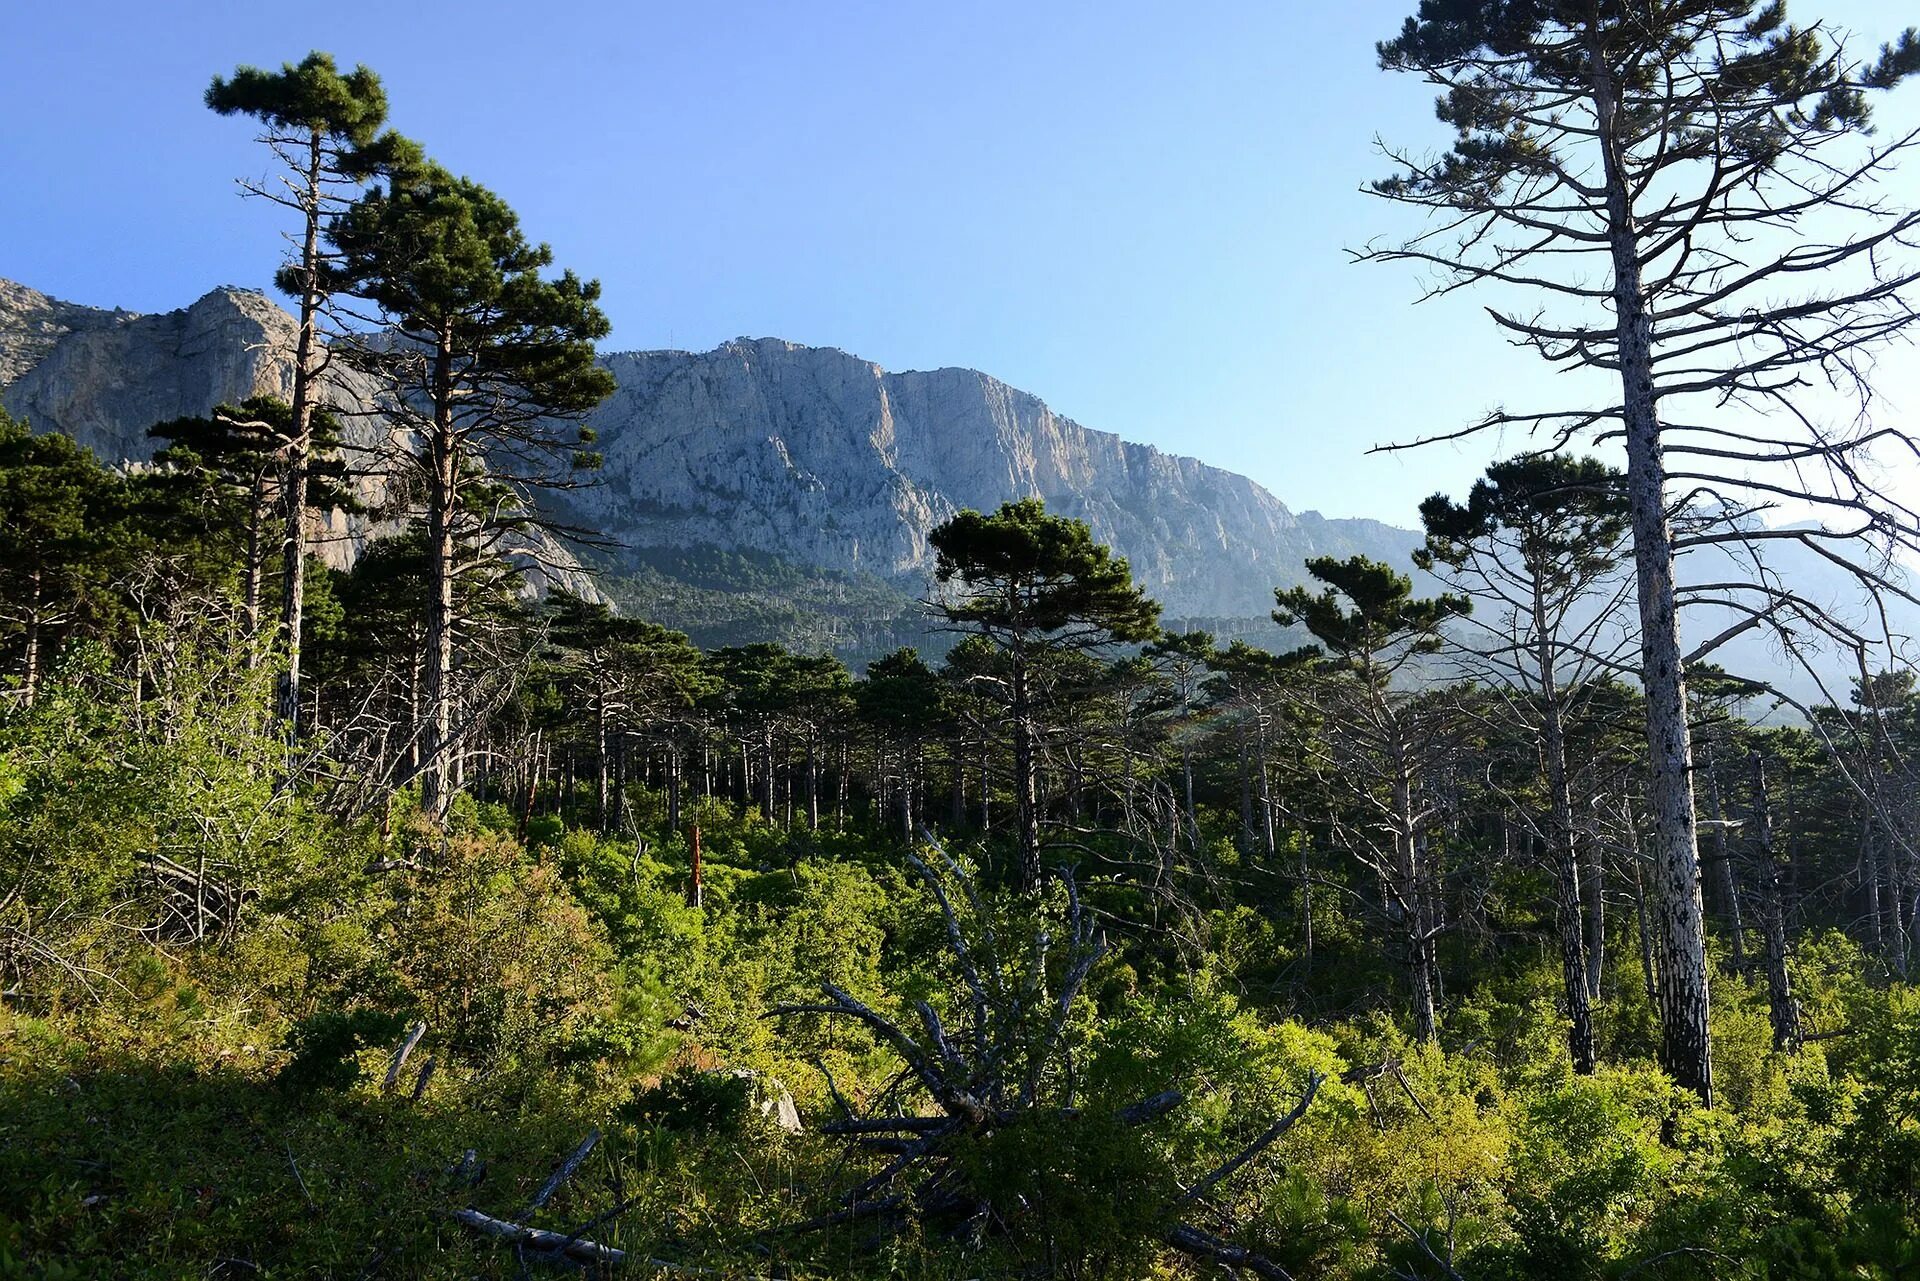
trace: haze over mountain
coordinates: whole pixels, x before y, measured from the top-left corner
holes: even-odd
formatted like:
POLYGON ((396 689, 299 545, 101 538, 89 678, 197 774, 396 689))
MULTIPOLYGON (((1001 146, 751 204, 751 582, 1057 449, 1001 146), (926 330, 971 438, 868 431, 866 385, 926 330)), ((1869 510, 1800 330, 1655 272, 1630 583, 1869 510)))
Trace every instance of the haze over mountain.
MULTIPOLYGON (((605 354, 619 389, 592 417, 606 461, 597 483, 556 500, 555 517, 612 539, 615 547, 582 555, 603 572, 596 580, 570 570, 573 553, 543 539, 536 559, 560 566, 548 577, 688 632, 705 645, 774 640, 860 659, 900 644, 928 642, 924 599, 933 565, 926 534, 957 510, 1038 495, 1055 511, 1080 518, 1127 559, 1168 617, 1274 645, 1286 640, 1268 620, 1274 586, 1304 582, 1307 557, 1363 553, 1407 571, 1418 534, 1380 522, 1298 513, 1249 478, 1083 426, 1052 412, 1041 399, 972 369, 890 372, 841 350, 744 337, 704 353, 661 351, 605 354)), ((38 429, 63 431, 115 464, 150 457, 149 425, 259 393, 289 394, 292 318, 261 293, 223 286, 181 310, 151 316, 75 305, 0 279, 0 403, 38 429)), ((1829 564, 1789 551, 1777 561, 1807 597, 1847 610, 1854 592, 1829 564)), ((1802 697, 1820 697, 1818 687, 1788 672, 1758 631, 1715 656, 1730 667, 1782 679, 1802 697)), ((332 520, 316 550, 341 567, 387 522, 332 520)), ((392 426, 376 413, 347 415, 346 445, 357 459, 375 455, 392 426)), ((347 371, 334 372, 335 400, 363 410, 377 401, 374 387, 347 371)), ((1734 616, 1698 611, 1687 629, 1696 640, 1719 632, 1734 616)), ((1692 565, 1695 581, 1726 579, 1729 565, 1692 565)), ((386 497, 377 476, 361 482, 376 506, 386 497)))

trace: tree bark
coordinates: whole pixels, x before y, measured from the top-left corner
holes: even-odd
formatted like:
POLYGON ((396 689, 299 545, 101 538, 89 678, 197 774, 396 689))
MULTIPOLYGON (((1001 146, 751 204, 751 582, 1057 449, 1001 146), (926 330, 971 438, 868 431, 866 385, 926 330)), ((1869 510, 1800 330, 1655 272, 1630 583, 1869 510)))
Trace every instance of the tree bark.
POLYGON ((670 831, 677 831, 680 825, 682 774, 681 752, 677 743, 669 746, 666 768, 667 778, 667 826, 670 831))
POLYGON ((1580 879, 1556 658, 1541 578, 1534 574, 1531 605, 1535 653, 1543 712, 1543 747, 1550 798, 1550 854, 1558 888, 1556 908, 1561 942, 1564 990, 1568 1013, 1568 1044, 1575 1072, 1590 1075, 1596 1066, 1580 879))
POLYGON ((306 554, 306 515, 310 445, 313 411, 318 314, 323 298, 317 287, 321 219, 322 136, 316 129, 310 136, 303 205, 302 286, 299 304, 292 393, 292 434, 287 446, 282 498, 284 522, 281 628, 285 662, 278 689, 278 712, 291 734, 299 729, 306 554))
POLYGON ((44 592, 44 572, 37 567, 28 574, 30 597, 23 624, 25 645, 23 699, 24 707, 30 710, 35 706, 41 678, 43 634, 42 611, 44 592))
POLYGON ((1746 941, 1738 888, 1738 878, 1735 871, 1727 831, 1721 784, 1710 755, 1706 763, 1710 801, 1716 825, 1714 829, 1714 858, 1718 888, 1729 930, 1731 964, 1734 973, 1744 973, 1747 967, 1746 941))
POLYGON ((258 647, 262 621, 264 586, 265 526, 267 521, 266 472, 261 468, 255 471, 250 485, 244 582, 243 609, 249 649, 246 662, 249 670, 257 668, 260 657, 258 647))
POLYGON ((1407 935, 1409 975, 1415 1036, 1429 1045, 1437 1041, 1437 1021, 1434 966, 1435 952, 1432 941, 1432 917, 1414 829, 1412 769, 1404 741, 1394 745, 1393 797, 1395 829, 1395 894, 1401 901, 1407 935))
POLYGON ((1041 877, 1038 829, 1038 799, 1035 752, 1035 737, 1028 677, 1024 655, 1017 647, 1013 652, 1011 709, 1013 722, 1014 776, 1019 846, 1017 888, 1025 890, 1037 887, 1041 877))
POLYGON ((1593 838, 1587 842, 1584 870, 1583 904, 1585 911, 1587 974, 1587 988, 1590 1005, 1600 999, 1606 951, 1605 914, 1605 856, 1603 842, 1593 838))

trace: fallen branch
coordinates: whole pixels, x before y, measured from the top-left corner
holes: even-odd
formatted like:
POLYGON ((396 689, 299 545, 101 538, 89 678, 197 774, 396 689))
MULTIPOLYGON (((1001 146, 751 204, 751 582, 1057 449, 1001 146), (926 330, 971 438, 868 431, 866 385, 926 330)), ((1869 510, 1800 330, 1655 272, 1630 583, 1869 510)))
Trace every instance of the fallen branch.
POLYGON ((494 1217, 472 1208, 451 1211, 452 1218, 485 1235, 584 1264, 617 1265, 626 1261, 626 1251, 591 1241, 494 1217))
POLYGON ((1279 1265, 1252 1251, 1195 1227, 1183 1223, 1175 1226, 1163 1238, 1168 1245, 1194 1258, 1217 1263, 1229 1268, 1246 1270, 1270 1281, 1292 1281, 1291 1274, 1279 1265))
POLYGON ((1305 1090, 1295 1107, 1234 1157, 1194 1183, 1179 1199, 1181 1203, 1199 1199, 1214 1187, 1240 1169, 1290 1130, 1304 1115, 1315 1097, 1324 1078, 1319 1072, 1310 1072, 1305 1090))
POLYGON ((424 1095, 436 1068, 436 1059, 430 1055, 423 1064, 411 1093, 411 1101, 418 1102, 424 1095))
POLYGON ((603 1136, 597 1125, 590 1132, 543 1184, 524 1212, 522 1217, 530 1217, 548 1201, 554 1194, 577 1170, 603 1136))

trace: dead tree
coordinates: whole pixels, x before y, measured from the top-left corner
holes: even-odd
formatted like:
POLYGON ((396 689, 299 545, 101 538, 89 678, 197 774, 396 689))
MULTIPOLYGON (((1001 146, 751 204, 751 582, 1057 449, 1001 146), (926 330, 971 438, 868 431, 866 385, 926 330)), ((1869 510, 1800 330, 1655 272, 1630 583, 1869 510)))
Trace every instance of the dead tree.
POLYGON ((1870 418, 1872 352, 1913 322, 1920 214, 1887 197, 1883 185, 1920 133, 1870 140, 1868 98, 1920 69, 1920 42, 1913 30, 1864 59, 1827 26, 1789 26, 1784 4, 1592 4, 1425 6, 1378 50, 1383 68, 1414 74, 1439 91, 1439 116, 1455 130, 1449 149, 1434 158, 1389 151, 1395 172, 1372 190, 1433 216, 1424 233, 1358 254, 1363 261, 1412 263, 1435 274, 1428 297, 1483 283, 1506 291, 1488 312, 1507 338, 1558 369, 1591 375, 1592 401, 1538 411, 1499 410, 1434 440, 1509 427, 1539 432, 1546 450, 1587 438, 1624 451, 1632 528, 1655 859, 1650 868, 1664 1063, 1678 1081, 1712 1099, 1708 986, 1685 677, 1679 607, 1709 604, 1728 624, 1709 644, 1764 627, 1801 655, 1810 631, 1854 647, 1866 639, 1794 590, 1759 554, 1791 548, 1809 564, 1837 567, 1870 592, 1912 596, 1891 564, 1920 545, 1920 510, 1874 456, 1912 463, 1915 436, 1870 418), (1712 549, 1741 561, 1737 572, 1686 585, 1677 581, 1676 553, 1717 568, 1712 549), (1783 502, 1823 517, 1818 524, 1765 528, 1760 515, 1783 502), (1675 528, 1675 511, 1710 510, 1712 525, 1675 528))
MULTIPOLYGON (((1070 1025, 1088 979, 1107 952, 1106 938, 1085 909, 1071 875, 1058 873, 1065 895, 1062 947, 1056 956, 1053 927, 1043 924, 1029 937, 1011 938, 999 934, 974 882, 926 836, 946 876, 909 854, 909 862, 938 905, 945 927, 946 952, 961 980, 949 1022, 929 1002, 915 1001, 911 1019, 889 1016, 833 984, 824 984, 821 1002, 785 1005, 772 1012, 781 1019, 813 1014, 860 1024, 898 1057, 901 1073, 871 1108, 861 1111, 827 1078, 839 1115, 821 1128, 879 1165, 840 1195, 834 1208, 785 1228, 788 1235, 859 1223, 876 1229, 875 1244, 917 1225, 931 1235, 976 1242, 1015 1231, 1020 1207, 1010 1209, 970 1175, 964 1152, 985 1138, 1018 1128, 1088 1119, 1134 1131, 1164 1117, 1185 1102, 1181 1090, 1169 1088, 1094 1117, 1080 1107, 1070 1025)), ((1231 1240, 1232 1224, 1197 1225, 1189 1220, 1209 1211, 1209 1196, 1284 1136, 1305 1115, 1322 1081, 1311 1072, 1297 1104, 1229 1159, 1184 1185, 1154 1222, 1158 1241, 1190 1257, 1281 1281, 1289 1276, 1277 1263, 1231 1240)))
POLYGON ((1764 754, 1757 750, 1751 752, 1753 822, 1756 859, 1763 892, 1765 952, 1770 1016, 1775 1050, 1789 1051, 1797 1047, 1802 1039, 1798 1008, 1791 989, 1788 967, 1789 950, 1783 897, 1780 887, 1764 754))
POLYGON ((1514 805, 1514 811, 1546 848, 1554 875, 1571 1055, 1576 1071, 1590 1074, 1595 1066, 1587 913, 1582 909, 1582 869, 1567 746, 1568 730, 1603 681, 1626 668, 1622 604, 1628 581, 1619 571, 1628 525, 1623 475, 1594 459, 1523 457, 1492 465, 1461 504, 1436 493, 1420 507, 1427 540, 1413 559, 1477 604, 1448 634, 1455 667, 1493 693, 1495 714, 1536 730, 1546 805, 1514 805))

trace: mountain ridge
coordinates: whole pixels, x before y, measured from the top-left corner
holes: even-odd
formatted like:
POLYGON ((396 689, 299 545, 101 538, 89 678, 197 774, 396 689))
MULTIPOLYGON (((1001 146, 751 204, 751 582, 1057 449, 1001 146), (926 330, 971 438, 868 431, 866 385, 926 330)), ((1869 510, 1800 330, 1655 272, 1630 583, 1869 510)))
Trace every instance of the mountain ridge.
POLYGON ((1052 411, 1041 398, 979 371, 959 367, 893 372, 849 352, 776 338, 734 339, 710 351, 610 352, 602 358, 620 386, 594 418, 610 482, 568 499, 578 516, 637 548, 705 545, 778 554, 822 568, 912 582, 924 580, 933 565, 926 532, 964 506, 988 510, 1009 499, 1040 496, 1055 511, 1087 520, 1097 537, 1128 558, 1146 589, 1176 614, 1265 615, 1274 587, 1303 580, 1305 556, 1363 551, 1403 563, 1418 536, 1379 522, 1297 514, 1257 482, 1198 460, 1089 428, 1052 411))

